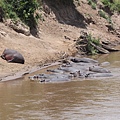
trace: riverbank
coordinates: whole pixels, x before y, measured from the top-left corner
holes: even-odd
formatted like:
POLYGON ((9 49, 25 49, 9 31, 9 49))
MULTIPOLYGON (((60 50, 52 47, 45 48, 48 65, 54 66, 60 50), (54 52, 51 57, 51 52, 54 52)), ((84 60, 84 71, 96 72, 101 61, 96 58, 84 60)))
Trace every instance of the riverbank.
POLYGON ((25 64, 21 65, 22 64, 8 63, 0 58, 0 76, 1 80, 11 78, 15 78, 19 77, 24 74, 29 73, 32 71, 39 69, 42 65, 56 61, 56 60, 64 58, 68 56, 71 56, 76 53, 76 49, 74 45, 76 40, 80 37, 80 32, 84 30, 86 33, 86 30, 89 34, 90 32, 93 37, 98 37, 102 40, 111 41, 120 40, 119 33, 120 35, 119 27, 120 29, 120 15, 116 13, 115 14, 111 16, 111 19, 114 24, 115 30, 108 30, 108 22, 103 18, 98 15, 98 7, 97 10, 92 9, 90 5, 89 6, 87 2, 88 1, 84 0, 80 2, 80 5, 72 6, 74 7, 69 6, 65 7, 63 5, 59 6, 56 7, 58 7, 59 11, 59 12, 48 2, 46 1, 45 5, 49 8, 50 12, 51 13, 47 13, 44 9, 44 11, 42 11, 42 17, 44 18, 44 22, 40 20, 38 25, 40 34, 39 37, 41 38, 37 38, 31 35, 30 36, 26 36, 20 33, 15 32, 13 29, 7 26, 3 23, 0 23, 0 53, 1 55, 5 48, 7 48, 14 49, 18 51, 24 56, 25 60, 25 64), (62 7, 62 9, 59 8, 60 7, 62 7))
POLYGON ((2 55, 3 50, 6 48, 14 49, 18 51, 24 56, 25 60, 25 64, 21 65, 22 64, 8 63, 2 59, 0 59, 0 78, 2 79, 9 75, 11 76, 11 75, 16 78, 15 74, 17 74, 17 76, 21 76, 20 75, 31 71, 31 69, 37 69, 37 65, 38 67, 46 63, 50 63, 58 59, 63 58, 76 52, 73 46, 73 42, 69 41, 66 41, 57 36, 54 36, 54 37, 48 34, 47 36, 43 33, 40 39, 32 36, 27 37, 27 36, 17 33, 3 24, 1 22, 0 24, 0 28, 4 28, 4 31, 0 30, 1 32, 1 38, 0 36, 1 44, 0 52, 2 55))

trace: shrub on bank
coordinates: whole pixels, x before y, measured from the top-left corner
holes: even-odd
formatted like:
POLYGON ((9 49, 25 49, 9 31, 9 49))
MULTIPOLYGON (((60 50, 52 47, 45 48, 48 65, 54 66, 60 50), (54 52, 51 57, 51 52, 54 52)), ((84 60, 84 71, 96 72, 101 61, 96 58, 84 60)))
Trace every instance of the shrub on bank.
POLYGON ((1 0, 0 3, 0 8, 1 6, 4 12, 4 18, 10 18, 14 20, 20 19, 22 21, 27 25, 31 27, 32 26, 34 26, 37 22, 38 17, 39 19, 39 14, 35 14, 36 10, 40 8, 40 2, 39 4, 37 0, 1 0))
POLYGON ((102 3, 106 6, 104 7, 108 7, 111 11, 116 11, 120 12, 120 0, 102 0, 102 3))

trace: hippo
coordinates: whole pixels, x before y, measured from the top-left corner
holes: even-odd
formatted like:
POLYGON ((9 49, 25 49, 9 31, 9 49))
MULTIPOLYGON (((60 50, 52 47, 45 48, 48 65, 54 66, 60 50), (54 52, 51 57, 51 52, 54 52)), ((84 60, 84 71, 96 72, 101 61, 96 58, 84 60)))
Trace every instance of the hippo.
POLYGON ((69 81, 69 77, 68 74, 56 73, 52 73, 54 74, 40 74, 32 76, 29 77, 29 79, 33 81, 46 82, 56 82, 65 81, 69 81))
POLYGON ((106 69, 99 66, 92 66, 94 67, 89 67, 89 71, 100 73, 112 73, 110 71, 106 69))
POLYGON ((90 59, 92 58, 84 58, 86 57, 82 58, 74 57, 70 57, 70 60, 73 62, 77 63, 81 62, 88 63, 98 63, 98 61, 96 60, 90 59))
POLYGON ((24 58, 18 51, 10 49, 5 49, 2 54, 1 57, 3 59, 9 62, 13 63, 17 63, 24 64, 25 61, 24 58))
POLYGON ((109 77, 114 76, 110 73, 89 73, 84 76, 87 78, 88 78, 91 77, 89 78, 94 77, 109 77))

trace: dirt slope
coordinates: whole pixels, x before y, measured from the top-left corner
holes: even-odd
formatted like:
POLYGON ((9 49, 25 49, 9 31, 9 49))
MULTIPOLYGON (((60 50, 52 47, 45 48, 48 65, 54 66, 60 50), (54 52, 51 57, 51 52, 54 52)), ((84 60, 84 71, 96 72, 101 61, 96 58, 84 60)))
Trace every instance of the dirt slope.
MULTIPOLYGON (((7 62, 1 59, 0 60, 0 78, 2 78, 5 76, 21 71, 29 71, 32 67, 41 65, 42 64, 55 60, 62 58, 68 55, 71 55, 76 52, 76 50, 74 46, 74 40, 76 40, 80 35, 80 31, 83 30, 88 32, 95 36, 102 38, 100 39, 109 40, 120 40, 120 39, 116 34, 109 32, 107 27, 104 25, 108 24, 106 20, 98 15, 98 10, 93 10, 90 5, 88 5, 86 0, 81 0, 80 5, 76 4, 71 6, 64 7, 66 6, 61 5, 57 6, 58 8, 58 9, 55 8, 52 3, 46 0, 43 1, 45 1, 44 6, 43 5, 44 10, 42 14, 44 21, 39 21, 40 38, 36 38, 33 36, 26 36, 22 34, 16 32, 9 27, 4 25, 3 23, 0 23, 0 51, 1 55, 2 53, 5 48, 9 48, 14 49, 20 52, 25 58, 25 63, 24 65, 11 63, 7 63, 7 62), (92 20, 94 22, 88 22, 89 20, 88 15, 92 20), (60 6, 61 9, 59 9, 60 6)), ((120 33, 120 15, 116 14, 112 16, 112 19, 118 33, 120 33)))

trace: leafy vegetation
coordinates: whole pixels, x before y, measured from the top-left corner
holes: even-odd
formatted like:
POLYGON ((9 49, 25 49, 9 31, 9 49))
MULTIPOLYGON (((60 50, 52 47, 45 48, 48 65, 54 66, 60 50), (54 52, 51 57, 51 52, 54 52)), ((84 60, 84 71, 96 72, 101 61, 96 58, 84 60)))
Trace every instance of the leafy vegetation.
POLYGON ((4 12, 4 17, 6 18, 10 18, 14 20, 18 20, 19 19, 25 23, 27 25, 31 27, 34 27, 37 23, 38 18, 40 17, 39 14, 35 13, 37 9, 38 10, 40 7, 40 6, 37 0, 1 0, 0 3, 0 8, 1 6, 4 12))
POLYGON ((106 19, 108 23, 112 25, 113 24, 111 19, 109 15, 106 14, 103 10, 99 10, 98 12, 101 18, 102 17, 106 19))
POLYGON ((116 11, 120 12, 120 0, 102 0, 102 3, 106 6, 104 7, 108 7, 111 11, 116 11))
POLYGON ((96 9, 96 3, 92 0, 88 0, 88 4, 91 5, 92 9, 96 9))
POLYGON ((87 44, 86 48, 88 52, 88 54, 89 54, 93 55, 98 53, 98 50, 90 44, 93 43, 98 46, 100 46, 100 39, 98 38, 92 37, 92 35, 90 34, 88 35, 87 36, 87 44))
POLYGON ((79 38, 77 39, 76 44, 76 48, 86 54, 93 55, 97 54, 97 53, 101 52, 101 48, 102 48, 100 41, 100 38, 93 37, 91 34, 83 31, 81 31, 81 34, 79 38))

